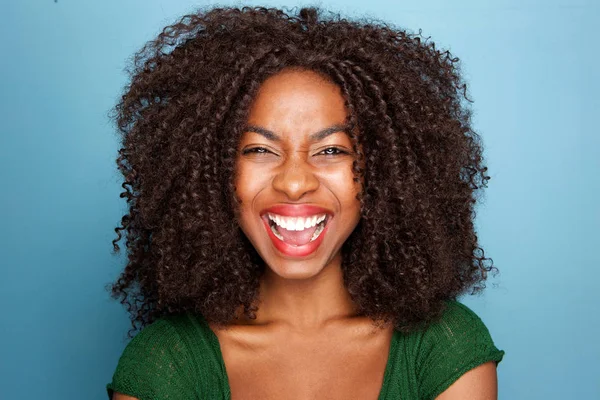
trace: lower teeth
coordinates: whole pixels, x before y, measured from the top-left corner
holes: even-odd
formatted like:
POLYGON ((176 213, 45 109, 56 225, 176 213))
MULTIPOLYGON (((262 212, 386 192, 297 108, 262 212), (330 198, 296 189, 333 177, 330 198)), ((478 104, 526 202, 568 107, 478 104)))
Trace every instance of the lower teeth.
POLYGON ((284 241, 283 237, 281 236, 279 232, 275 229, 274 224, 269 226, 271 227, 270 228, 273 233, 279 240, 284 241))
MULTIPOLYGON (((324 229, 326 222, 326 220, 322 221, 324 222, 319 223, 317 228, 313 234, 309 242, 313 241, 321 234, 324 229)), ((271 230, 273 233, 279 240, 284 241, 284 239, 281 235, 276 229, 274 224, 273 222, 270 226, 271 230)))
POLYGON ((311 242, 315 240, 320 234, 323 230, 325 226, 325 222, 327 221, 323 221, 317 228, 312 237, 310 241, 311 242))

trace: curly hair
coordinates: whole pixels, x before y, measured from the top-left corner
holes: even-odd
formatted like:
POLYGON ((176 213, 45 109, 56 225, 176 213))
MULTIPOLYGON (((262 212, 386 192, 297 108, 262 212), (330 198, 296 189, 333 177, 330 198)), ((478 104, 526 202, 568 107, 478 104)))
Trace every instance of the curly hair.
POLYGON ((440 51, 429 39, 380 21, 348 20, 332 13, 327 18, 319 8, 303 8, 295 15, 272 7, 208 8, 185 16, 166 28, 134 55, 128 72, 131 79, 112 114, 123 142, 116 162, 124 177, 122 196, 129 205, 112 242, 116 254, 125 230, 128 262, 117 281, 110 284, 111 296, 126 306, 133 324, 129 334, 163 316, 186 312, 200 313, 208 320, 220 324, 231 322, 240 306, 247 318, 256 318, 259 279, 266 266, 241 230, 236 219, 234 178, 237 148, 252 100, 263 80, 285 68, 301 68, 321 73, 341 88, 348 114, 352 142, 357 157, 353 165, 354 179, 362 181, 360 222, 342 247, 342 269, 345 286, 361 314, 377 321, 393 322, 395 328, 406 333, 442 315, 446 302, 470 290, 472 295, 481 291, 488 272, 498 269, 487 265, 474 228, 474 207, 490 177, 485 175, 480 136, 472 130, 467 88, 460 75, 458 60, 448 51, 440 51))

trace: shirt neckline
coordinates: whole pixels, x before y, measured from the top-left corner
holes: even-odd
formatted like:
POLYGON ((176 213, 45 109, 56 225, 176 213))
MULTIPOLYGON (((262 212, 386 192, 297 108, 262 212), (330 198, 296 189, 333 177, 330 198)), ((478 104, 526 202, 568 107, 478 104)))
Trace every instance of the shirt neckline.
MULTIPOLYGON (((225 391, 227 400, 231 398, 231 394, 228 376, 222 353, 219 339, 206 320, 201 314, 200 319, 209 332, 209 338, 217 354, 219 364, 223 375, 222 379, 225 384, 225 391)), ((378 400, 384 400, 386 397, 387 389, 389 385, 389 380, 391 379, 393 359, 396 352, 399 332, 394 329, 389 349, 382 385, 378 396, 378 400)))

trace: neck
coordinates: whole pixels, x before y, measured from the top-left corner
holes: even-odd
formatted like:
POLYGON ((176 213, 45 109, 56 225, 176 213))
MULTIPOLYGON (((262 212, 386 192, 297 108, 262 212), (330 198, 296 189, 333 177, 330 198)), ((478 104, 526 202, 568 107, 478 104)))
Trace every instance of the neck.
POLYGON ((264 324, 275 323, 282 324, 299 329, 318 329, 324 327, 328 322, 348 318, 356 315, 357 311, 344 285, 341 267, 341 255, 330 263, 317 275, 308 279, 284 279, 277 275, 267 268, 261 278, 257 318, 252 324, 264 324))

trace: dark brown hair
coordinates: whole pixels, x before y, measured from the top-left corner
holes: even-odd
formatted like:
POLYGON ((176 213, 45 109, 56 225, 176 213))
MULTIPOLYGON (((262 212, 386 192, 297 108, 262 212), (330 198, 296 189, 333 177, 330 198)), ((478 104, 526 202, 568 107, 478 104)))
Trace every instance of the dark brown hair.
POLYGON ((118 280, 111 285, 112 295, 126 305, 132 320, 132 332, 165 315, 187 312, 201 313, 209 322, 228 323, 242 304, 247 317, 254 318, 260 276, 266 266, 236 223, 233 178, 238 143, 252 100, 263 80, 287 67, 302 68, 322 73, 341 88, 349 114, 348 123, 360 133, 351 137, 358 157, 354 164, 355 179, 364 179, 361 201, 361 220, 342 248, 344 283, 360 312, 376 321, 392 321, 397 329, 406 332, 441 315, 447 301, 471 289, 472 294, 484 289, 487 272, 497 269, 487 265, 474 228, 474 205, 490 177, 485 175, 480 137, 472 130, 466 89, 458 70, 458 59, 423 37, 381 22, 350 21, 335 14, 325 15, 317 8, 302 8, 296 16, 271 7, 211 8, 184 16, 148 43, 132 58, 131 79, 113 115, 123 139, 117 163, 124 177, 122 197, 129 203, 113 244, 115 252, 125 230, 128 262, 118 280))

